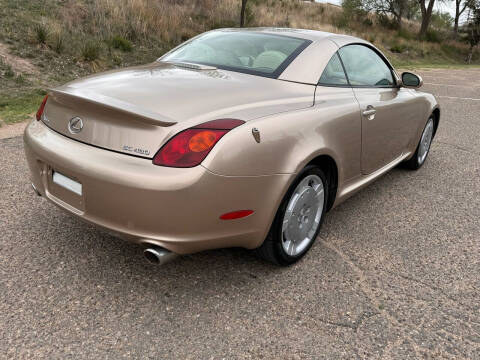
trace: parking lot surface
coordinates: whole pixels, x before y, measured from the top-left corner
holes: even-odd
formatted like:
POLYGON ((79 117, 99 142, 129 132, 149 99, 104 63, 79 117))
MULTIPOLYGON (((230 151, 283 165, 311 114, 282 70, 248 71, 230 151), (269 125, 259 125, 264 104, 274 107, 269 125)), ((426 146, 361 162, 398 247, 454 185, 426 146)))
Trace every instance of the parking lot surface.
POLYGON ((0 358, 57 359, 108 359, 131 358, 171 359, 330 359, 353 358, 386 359, 431 358, 480 359, 480 69, 456 70, 423 70, 424 89, 437 95, 442 108, 441 124, 426 164, 417 172, 395 169, 329 213, 315 245, 303 260, 289 268, 279 268, 257 259, 247 251, 239 249, 218 250, 182 257, 162 267, 151 266, 144 260, 140 246, 121 241, 67 214, 32 192, 20 137, 0 140, 0 358))

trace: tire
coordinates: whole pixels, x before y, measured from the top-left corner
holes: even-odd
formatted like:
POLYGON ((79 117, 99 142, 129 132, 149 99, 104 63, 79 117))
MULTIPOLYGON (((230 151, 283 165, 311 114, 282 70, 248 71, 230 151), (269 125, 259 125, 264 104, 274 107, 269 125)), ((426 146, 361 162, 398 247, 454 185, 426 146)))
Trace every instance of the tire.
POLYGON ((417 170, 424 164, 429 153, 435 130, 433 114, 428 120, 423 132, 416 150, 413 156, 408 160, 403 163, 404 167, 405 167, 411 170, 417 170))
POLYGON ((254 251, 258 256, 275 264, 283 266, 291 265, 303 257, 314 243, 322 225, 328 201, 328 185, 327 178, 321 169, 315 166, 307 166, 297 177, 289 188, 280 205, 266 239, 262 245, 254 251))

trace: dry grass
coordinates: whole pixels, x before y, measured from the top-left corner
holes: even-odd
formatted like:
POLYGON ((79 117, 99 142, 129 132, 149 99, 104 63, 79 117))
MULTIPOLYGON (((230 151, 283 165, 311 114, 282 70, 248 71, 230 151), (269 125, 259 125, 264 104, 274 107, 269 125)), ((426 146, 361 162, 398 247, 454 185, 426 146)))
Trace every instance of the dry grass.
POLYGON ((104 37, 109 37, 113 35, 122 36, 128 39, 147 43, 162 41, 168 43, 177 43, 199 33, 220 25, 226 24, 232 26, 236 24, 238 1, 232 0, 175 0, 169 1, 147 0, 98 0, 87 6, 82 2, 77 0, 70 0, 62 9, 62 19, 67 30, 72 32, 80 28, 87 34, 100 34, 104 37))
POLYGON ((255 6, 254 11, 255 14, 252 25, 257 26, 267 26, 286 27, 308 29, 332 32, 341 33, 344 32, 334 25, 336 17, 341 16, 342 11, 340 7, 334 5, 318 3, 304 3, 296 1, 281 1, 269 0, 267 3, 255 6))
MULTIPOLYGON (((66 52, 82 61, 92 63, 89 70, 99 70, 103 68, 147 61, 159 56, 164 52, 178 44, 202 32, 216 28, 238 26, 241 0, 66 0, 59 5, 51 0, 42 0, 46 3, 45 8, 52 7, 58 12, 54 16, 41 16, 39 23, 46 27, 47 39, 39 42, 58 53, 66 52), (112 39, 125 40, 132 44, 134 50, 130 56, 116 54, 112 54, 112 39), (98 49, 91 46, 87 49, 85 44, 96 44, 98 49)), ((401 34, 382 25, 380 19, 372 14, 353 16, 344 14, 342 8, 334 5, 318 3, 309 3, 298 0, 249 0, 247 10, 247 26, 257 26, 302 28, 355 35, 367 39, 384 50, 398 63, 410 63, 412 58, 422 61, 434 54, 439 62, 459 62, 466 49, 464 45, 457 43, 448 45, 459 48, 458 55, 453 51, 444 52, 441 44, 431 44, 416 40, 414 32, 419 28, 417 23, 405 23, 405 31, 401 34)), ((38 42, 39 34, 43 38, 45 33, 31 33, 32 42, 38 42)))
MULTIPOLYGON (((69 0, 60 8, 60 17, 48 19, 48 26, 56 31, 60 28, 71 34, 76 34, 80 33, 86 36, 109 38, 113 36, 120 36, 138 43, 164 43, 175 45, 197 34, 214 28, 238 26, 240 4, 240 0, 171 0, 167 1, 151 0, 99 0, 87 5, 83 0, 69 0)), ((247 10, 247 26, 283 27, 300 28, 341 33, 355 34, 364 30, 364 26, 353 21, 350 26, 346 28, 337 26, 338 20, 342 15, 341 7, 329 4, 313 3, 307 3, 297 0, 250 0, 247 10)), ((377 29, 369 29, 371 33, 377 29)))

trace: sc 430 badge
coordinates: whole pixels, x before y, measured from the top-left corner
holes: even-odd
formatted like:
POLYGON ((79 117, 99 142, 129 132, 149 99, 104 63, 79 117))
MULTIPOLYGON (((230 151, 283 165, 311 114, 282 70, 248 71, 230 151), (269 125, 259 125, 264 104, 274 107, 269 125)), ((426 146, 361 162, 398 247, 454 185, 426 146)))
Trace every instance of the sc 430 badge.
POLYGON ((140 155, 146 156, 150 155, 150 151, 145 149, 136 148, 131 146, 125 145, 123 145, 122 150, 125 151, 126 151, 140 155))

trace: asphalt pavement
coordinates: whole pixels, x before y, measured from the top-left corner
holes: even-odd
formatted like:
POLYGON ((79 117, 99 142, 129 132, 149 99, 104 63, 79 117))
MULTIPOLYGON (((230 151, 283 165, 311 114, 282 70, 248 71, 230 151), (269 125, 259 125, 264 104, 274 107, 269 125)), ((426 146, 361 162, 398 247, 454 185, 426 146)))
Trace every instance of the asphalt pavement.
POLYGON ((431 358, 480 359, 480 69, 452 70, 423 70, 424 89, 437 95, 442 108, 441 123, 426 164, 417 172, 395 169, 329 213, 315 245, 303 260, 289 268, 279 268, 259 260, 247 251, 240 249, 218 250, 182 257, 163 267, 152 266, 144 260, 140 246, 124 242, 76 219, 34 194, 31 190, 21 136, 0 140, 0 359, 110 359, 129 358, 144 359, 388 359, 431 358))

